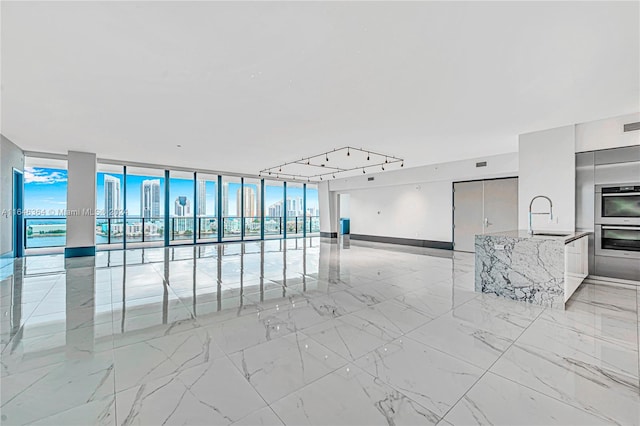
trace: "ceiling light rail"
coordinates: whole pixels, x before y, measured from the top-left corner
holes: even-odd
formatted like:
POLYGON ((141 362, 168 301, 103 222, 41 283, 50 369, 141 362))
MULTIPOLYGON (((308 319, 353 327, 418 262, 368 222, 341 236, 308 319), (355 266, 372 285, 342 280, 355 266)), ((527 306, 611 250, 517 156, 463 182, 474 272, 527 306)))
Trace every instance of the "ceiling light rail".
POLYGON ((400 164, 400 167, 404 167, 404 159, 391 155, 381 153, 367 149, 346 146, 281 164, 259 171, 259 177, 275 177, 279 179, 310 181, 321 181, 329 177, 335 179, 337 175, 360 170, 365 174, 367 169, 379 168, 382 172, 393 168, 389 166, 400 164), (302 172, 301 169, 308 170, 308 172, 302 172), (296 171, 287 171, 288 168, 296 171))

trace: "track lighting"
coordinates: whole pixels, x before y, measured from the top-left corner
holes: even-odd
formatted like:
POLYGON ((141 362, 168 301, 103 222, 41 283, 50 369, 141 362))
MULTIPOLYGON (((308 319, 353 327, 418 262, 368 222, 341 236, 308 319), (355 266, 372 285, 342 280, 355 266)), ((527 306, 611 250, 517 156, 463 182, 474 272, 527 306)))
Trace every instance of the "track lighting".
POLYGON ((362 170, 364 175, 366 173, 364 167, 362 170))
POLYGON ((320 178, 321 182, 323 179, 321 175, 320 178))
POLYGON ((383 164, 382 167, 383 172, 385 169, 383 164))
POLYGON ((385 163, 388 163, 388 159, 385 155, 385 163))
POLYGON ((334 174, 332 176, 335 180, 335 174, 334 174))
POLYGON ((401 162, 401 167, 404 167, 404 161, 401 162))
POLYGON ((308 158, 306 164, 309 165, 310 163, 310 158, 308 158))
POLYGON ((350 156, 350 150, 348 146, 347 151, 347 156, 350 156))
POLYGON ((270 176, 272 174, 270 170, 268 173, 270 176))
POLYGON ((367 160, 370 160, 370 154, 368 151, 367 160))
POLYGON ((325 161, 329 162, 327 161, 329 161, 328 156, 327 152, 326 154, 325 152, 325 161))
POLYGON ((279 172, 282 172, 282 169, 280 165, 279 172))

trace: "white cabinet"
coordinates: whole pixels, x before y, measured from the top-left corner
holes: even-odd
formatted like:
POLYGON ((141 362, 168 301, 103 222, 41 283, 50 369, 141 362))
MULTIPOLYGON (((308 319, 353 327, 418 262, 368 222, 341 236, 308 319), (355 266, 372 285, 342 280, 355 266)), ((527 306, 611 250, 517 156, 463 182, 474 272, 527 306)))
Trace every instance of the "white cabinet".
POLYGON ((567 244, 566 243, 564 252, 565 260, 564 283, 565 288, 564 295, 564 299, 565 303, 571 296, 579 286, 588 274, 588 234, 567 244))

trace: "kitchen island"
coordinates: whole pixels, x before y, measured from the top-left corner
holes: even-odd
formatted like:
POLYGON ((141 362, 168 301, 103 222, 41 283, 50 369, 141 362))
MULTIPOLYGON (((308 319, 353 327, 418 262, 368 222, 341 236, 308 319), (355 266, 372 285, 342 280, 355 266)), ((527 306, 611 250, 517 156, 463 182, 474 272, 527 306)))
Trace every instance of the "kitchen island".
POLYGON ((530 235, 526 231, 517 230, 490 234, 475 235, 475 290, 479 292, 490 293, 511 299, 549 307, 563 309, 566 302, 588 274, 588 232, 579 232, 559 234, 538 234, 530 235))

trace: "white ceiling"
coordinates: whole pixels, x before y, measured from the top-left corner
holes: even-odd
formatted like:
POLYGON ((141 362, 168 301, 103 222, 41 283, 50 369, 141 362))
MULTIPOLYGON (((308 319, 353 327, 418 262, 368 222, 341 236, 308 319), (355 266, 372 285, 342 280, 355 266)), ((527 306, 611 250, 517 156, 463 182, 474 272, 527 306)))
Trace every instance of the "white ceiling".
POLYGON ((26 150, 64 153, 68 150, 92 151, 104 158, 255 174, 264 168, 349 144, 405 158, 408 167, 517 150, 517 134, 638 111, 640 95, 639 2, 442 3, 392 2, 313 3, 307 2, 105 2, 2 2, 2 133, 26 150))

